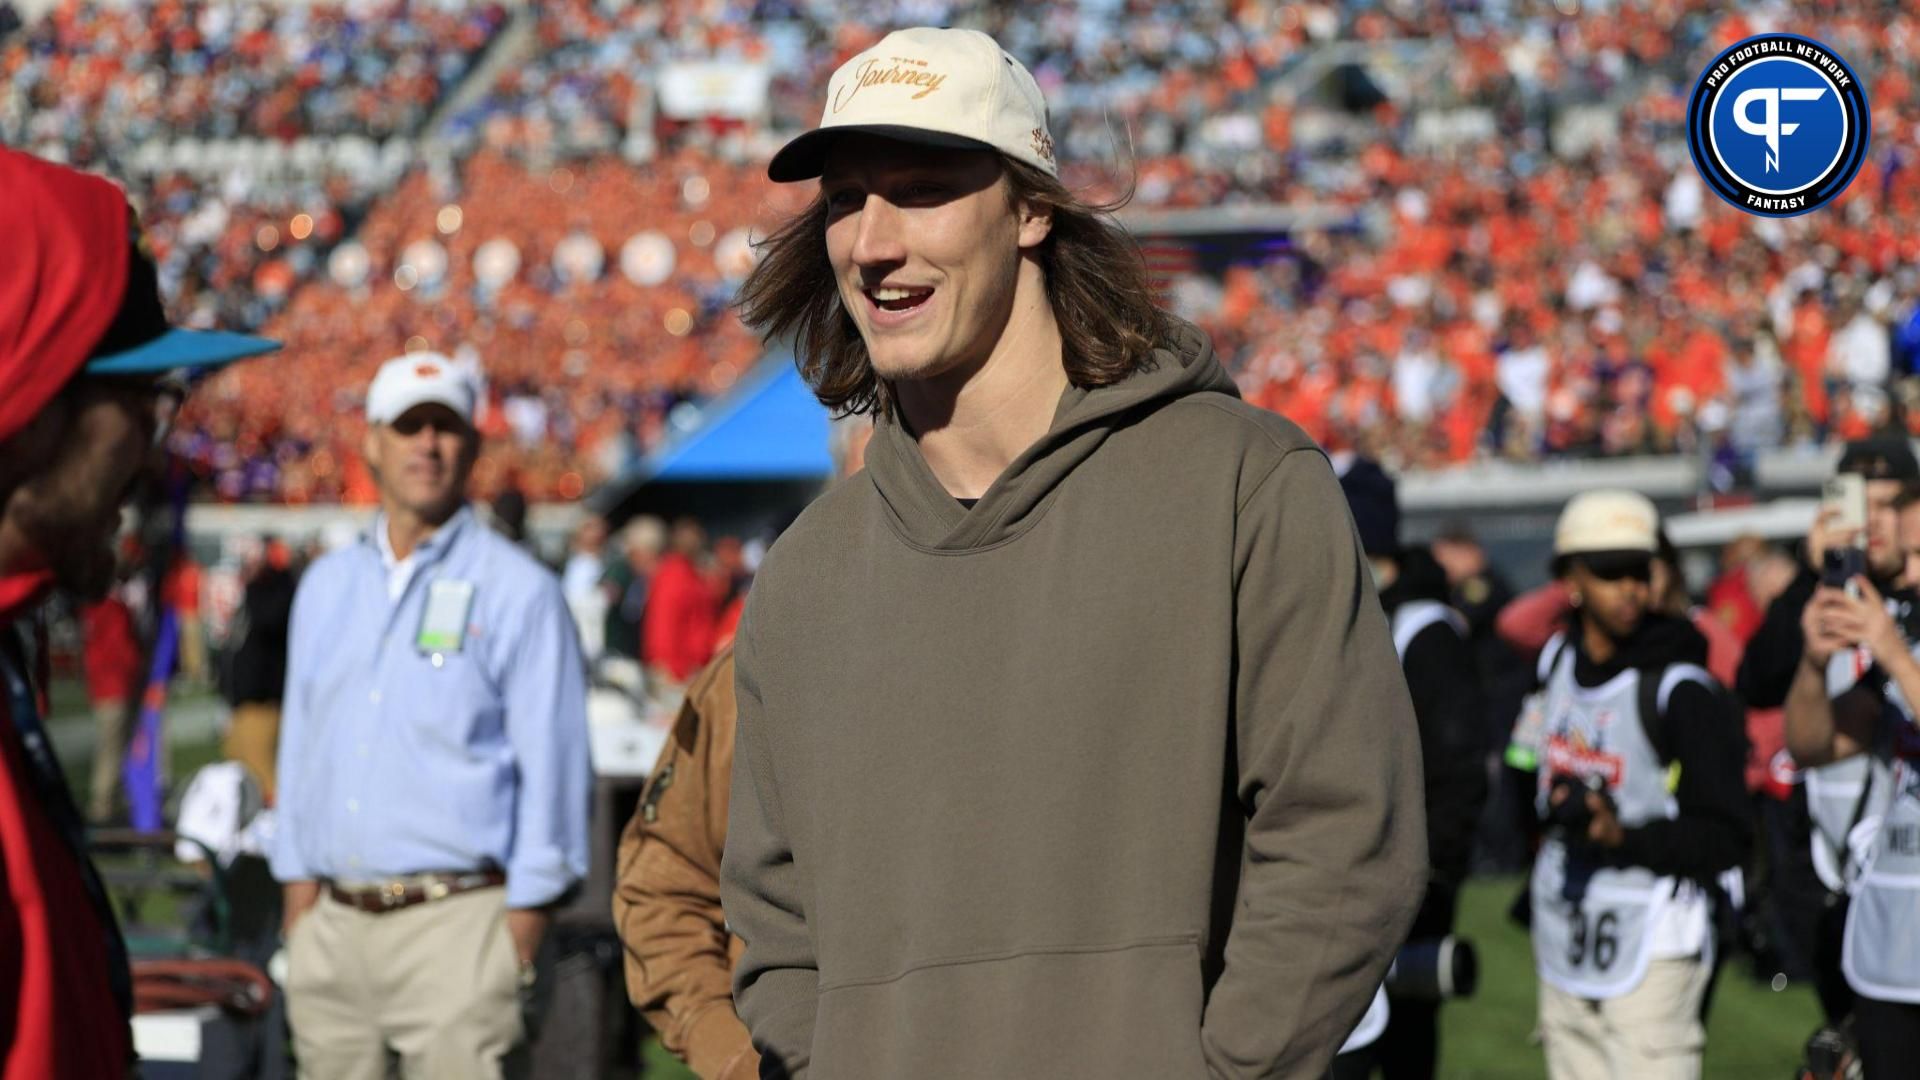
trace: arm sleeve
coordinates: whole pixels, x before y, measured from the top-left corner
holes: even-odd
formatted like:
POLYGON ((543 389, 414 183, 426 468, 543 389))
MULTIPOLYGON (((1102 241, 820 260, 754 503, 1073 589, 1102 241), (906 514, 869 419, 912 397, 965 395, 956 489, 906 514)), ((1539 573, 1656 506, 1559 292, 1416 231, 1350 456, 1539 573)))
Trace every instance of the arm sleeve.
POLYGON ((1739 669, 1735 689, 1748 708, 1759 709, 1777 708, 1784 704, 1805 646, 1799 620, 1818 584, 1818 576, 1803 568, 1798 577, 1769 607, 1761 625, 1748 642, 1739 669))
POLYGON ((585 669, 575 628, 555 580, 544 578, 530 605, 506 663, 502 689, 506 710, 506 733, 514 755, 518 780, 513 845, 507 861, 507 905, 511 908, 536 908, 558 899, 586 874, 592 775, 585 710, 585 669))
POLYGON ((1516 598, 1505 606, 1496 618, 1496 632, 1503 642, 1527 659, 1533 660, 1550 639, 1571 607, 1565 587, 1557 582, 1549 582, 1516 598))
POLYGON ((1659 874, 1709 881, 1744 858, 1750 843, 1749 807, 1744 783, 1745 733, 1739 716, 1726 697, 1693 680, 1676 685, 1662 720, 1670 759, 1680 766, 1676 797, 1680 816, 1626 829, 1624 842, 1614 855, 1621 864, 1643 866, 1659 874))
POLYGON ((762 1074, 802 1080, 809 1068, 819 982, 814 946, 804 907, 805 885, 791 846, 769 749, 771 719, 757 679, 759 668, 753 641, 754 601, 752 594, 735 649, 738 724, 727 839, 722 865, 721 894, 729 925, 745 941, 745 950, 734 972, 734 1003, 763 1059, 762 1074))
POLYGON ((1470 644, 1448 624, 1437 623, 1418 634, 1406 650, 1403 666, 1418 726, 1425 780, 1425 800, 1428 853, 1434 884, 1455 888, 1464 880, 1470 861, 1472 840, 1487 793, 1488 782, 1481 730, 1486 712, 1470 644))
POLYGON ((1397 657, 1331 467, 1317 450, 1291 451, 1244 496, 1236 525, 1236 662, 1233 717, 1236 795, 1246 816, 1239 891, 1224 948, 1224 968, 1205 1006, 1201 1041, 1211 1072, 1220 1077, 1319 1077, 1367 1007, 1423 896, 1427 862, 1417 728, 1397 657))
MULTIPOLYGON (((303 615, 311 602, 305 587, 297 591, 292 602, 288 636, 288 652, 275 766, 275 801, 274 830, 269 857, 271 873, 280 882, 305 881, 317 876, 301 849, 300 823, 306 778, 304 767, 310 721, 307 684, 310 678, 311 632, 304 624, 303 615)), ((318 586, 310 570, 307 582, 318 586)))
MULTIPOLYGON (((748 1075, 755 1061, 747 1031, 732 1009, 729 933, 720 900, 718 879, 722 849, 708 811, 717 799, 722 807, 731 775, 734 720, 730 694, 702 693, 715 673, 711 668, 689 693, 671 737, 620 842, 613 911, 626 952, 625 968, 630 997, 668 1048, 702 1077, 748 1075)), ((716 663, 727 679, 731 681, 731 666, 716 663)))

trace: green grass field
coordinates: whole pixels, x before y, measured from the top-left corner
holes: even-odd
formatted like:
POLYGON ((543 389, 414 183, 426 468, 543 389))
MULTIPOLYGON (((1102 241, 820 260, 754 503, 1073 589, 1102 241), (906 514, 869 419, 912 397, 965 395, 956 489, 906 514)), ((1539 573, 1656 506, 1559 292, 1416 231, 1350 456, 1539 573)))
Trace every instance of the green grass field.
MULTIPOLYGON (((1441 1076, 1453 1080, 1520 1080, 1545 1076, 1544 1058, 1533 1037, 1536 1003, 1536 983, 1528 938, 1505 914, 1521 883, 1518 878, 1492 878, 1469 883, 1461 896, 1457 932, 1475 941, 1481 963, 1480 989, 1474 1000, 1450 1005, 1442 1012, 1441 1076)), ((1711 1008, 1704 1071, 1707 1080, 1748 1080, 1791 1076, 1805 1042, 1819 1022, 1819 1010, 1810 987, 1792 985, 1779 993, 1753 980, 1745 957, 1735 957, 1722 971, 1711 1008)))

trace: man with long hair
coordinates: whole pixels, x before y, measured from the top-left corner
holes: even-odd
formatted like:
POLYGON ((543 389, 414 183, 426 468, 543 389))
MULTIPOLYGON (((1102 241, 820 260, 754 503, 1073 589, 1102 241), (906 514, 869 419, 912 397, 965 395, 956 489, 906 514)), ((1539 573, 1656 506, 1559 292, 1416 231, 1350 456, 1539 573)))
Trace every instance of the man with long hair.
POLYGON ((741 296, 746 321, 770 337, 792 337, 800 369, 824 404, 877 421, 863 471, 817 500, 765 558, 735 645, 738 735, 721 896, 745 947, 733 985, 766 1076, 897 1077, 1319 1076, 1365 1009, 1420 901, 1426 868, 1418 735, 1385 620, 1327 457, 1289 421, 1245 404, 1202 334, 1159 309, 1138 250, 1115 224, 1060 185, 1041 91, 1024 67, 977 31, 914 29, 892 33, 832 76, 822 123, 772 159, 774 181, 821 180, 815 202, 773 237, 741 296))

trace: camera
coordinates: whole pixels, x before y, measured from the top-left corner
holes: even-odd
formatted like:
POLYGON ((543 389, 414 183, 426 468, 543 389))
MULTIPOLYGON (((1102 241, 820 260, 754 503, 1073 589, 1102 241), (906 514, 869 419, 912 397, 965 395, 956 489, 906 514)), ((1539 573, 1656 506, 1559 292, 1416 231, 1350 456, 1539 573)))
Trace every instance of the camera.
POLYGON ((1401 948, 1387 974, 1385 984, 1388 994, 1401 998, 1436 1002, 1472 996, 1477 987, 1478 971, 1477 956, 1472 941, 1451 935, 1438 938, 1410 941, 1401 948))
POLYGON ((1842 589, 1849 588, 1854 578, 1866 574, 1865 553, 1858 547, 1827 549, 1822 558, 1822 583, 1829 587, 1842 589))
POLYGON ((1549 828, 1561 830, 1568 839, 1580 840, 1585 838, 1593 816, 1584 796, 1591 791, 1607 798, 1606 782, 1599 777, 1581 778, 1566 774, 1553 776, 1549 791, 1546 823, 1549 828), (1555 804, 1555 793, 1565 791, 1566 795, 1555 804))
POLYGON ((1816 1030, 1805 1046, 1805 1061, 1796 1075, 1796 1080, 1860 1080, 1862 1072, 1855 1039, 1850 1029, 1850 1021, 1843 1021, 1840 1027, 1824 1025, 1816 1030))

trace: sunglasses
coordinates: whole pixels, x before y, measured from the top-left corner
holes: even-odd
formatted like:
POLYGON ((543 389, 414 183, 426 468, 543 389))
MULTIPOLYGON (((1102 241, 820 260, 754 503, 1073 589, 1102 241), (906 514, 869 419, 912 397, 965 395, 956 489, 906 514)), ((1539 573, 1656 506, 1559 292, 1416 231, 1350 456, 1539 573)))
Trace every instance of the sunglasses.
POLYGON ((1610 582, 1629 580, 1650 583, 1652 574, 1652 559, 1645 557, 1630 555, 1594 558, 1582 561, 1589 573, 1599 580, 1610 582))
POLYGON ((388 428, 398 435, 410 437, 429 427, 439 434, 463 434, 470 429, 453 412, 434 409, 413 409, 388 423, 388 428))

